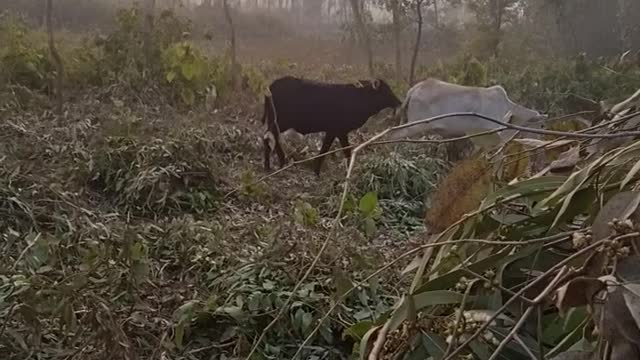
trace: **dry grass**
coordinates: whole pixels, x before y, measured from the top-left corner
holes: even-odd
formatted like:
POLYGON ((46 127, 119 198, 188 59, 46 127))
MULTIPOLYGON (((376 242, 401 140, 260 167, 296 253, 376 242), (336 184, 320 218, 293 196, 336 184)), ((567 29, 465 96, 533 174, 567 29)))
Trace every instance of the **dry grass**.
POLYGON ((492 172, 489 162, 481 155, 472 158, 466 159, 458 163, 452 168, 450 173, 443 179, 432 198, 432 202, 433 206, 428 210, 425 218, 425 222, 430 233, 438 233, 444 230, 449 226, 459 220, 464 214, 468 213, 477 208, 490 189, 492 172))

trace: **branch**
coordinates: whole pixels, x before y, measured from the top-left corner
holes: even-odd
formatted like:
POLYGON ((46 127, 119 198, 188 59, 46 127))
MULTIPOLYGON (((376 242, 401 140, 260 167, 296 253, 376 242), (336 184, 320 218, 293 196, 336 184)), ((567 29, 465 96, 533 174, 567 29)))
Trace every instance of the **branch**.
POLYGON ((460 112, 458 113, 454 113, 442 115, 405 124, 389 129, 392 130, 396 130, 432 122, 446 117, 461 116, 466 116, 477 117, 500 125, 504 127, 500 130, 511 129, 531 133, 545 135, 563 136, 577 138, 593 138, 597 139, 604 138, 616 138, 630 136, 640 136, 640 131, 621 132, 614 134, 591 134, 575 132, 575 133, 551 130, 538 129, 507 123, 503 121, 497 120, 487 116, 472 112, 460 112))
MULTIPOLYGON (((580 250, 568 257, 564 259, 539 276, 529 284, 517 292, 517 296, 512 297, 504 303, 502 307, 497 310, 487 322, 477 329, 475 333, 472 335, 447 357, 442 360, 452 360, 475 339, 483 333, 493 321, 501 314, 520 296, 538 284, 544 279, 554 272, 562 268, 573 260, 598 247, 608 240, 609 242, 609 238, 605 238, 594 243, 580 250)), ((630 234, 623 235, 614 239, 617 240, 640 235, 640 233, 635 232, 630 234)), ((534 301, 541 301, 542 297, 538 296, 534 301)))
POLYGON ((458 245, 470 243, 474 243, 486 245, 527 245, 535 243, 551 241, 567 237, 574 232, 567 232, 543 238, 523 241, 497 241, 478 239, 466 239, 438 242, 422 245, 414 249, 407 251, 372 273, 364 279, 354 285, 348 290, 342 294, 326 312, 324 316, 319 320, 317 325, 304 341, 292 358, 295 359, 300 353, 303 348, 308 345, 311 340, 320 329, 322 325, 329 317, 334 310, 356 289, 364 285, 373 278, 377 276, 407 257, 412 256, 427 249, 432 248, 449 245, 458 245))
MULTIPOLYGON (((530 305, 525 312, 520 318, 518 322, 516 323, 508 334, 501 342, 493 353, 489 360, 496 360, 500 353, 504 348, 511 340, 516 335, 518 331, 526 321, 530 315, 540 302, 544 300, 548 295, 556 286, 562 278, 568 271, 566 266, 563 266, 558 272, 555 277, 542 292, 539 296, 534 299, 534 304, 530 305)), ((527 350, 529 349, 525 346, 524 346, 527 350)))

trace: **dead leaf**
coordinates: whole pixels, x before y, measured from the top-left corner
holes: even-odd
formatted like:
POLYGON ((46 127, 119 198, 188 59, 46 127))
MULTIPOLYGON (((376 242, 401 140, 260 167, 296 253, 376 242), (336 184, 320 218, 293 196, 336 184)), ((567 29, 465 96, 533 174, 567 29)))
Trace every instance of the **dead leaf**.
POLYGON ((622 340, 627 343, 635 344, 636 346, 640 346, 640 331, 633 316, 631 314, 623 296, 623 287, 617 286, 614 291, 608 294, 604 300, 604 304, 601 302, 595 302, 591 308, 593 313, 593 317, 597 323, 598 329, 603 338, 611 343, 618 343, 622 340))
MULTIPOLYGON (((617 194, 611 197, 598 213, 592 225, 593 241, 598 241, 608 237, 611 233, 611 229, 608 224, 615 218, 620 219, 622 218, 631 203, 635 201, 638 195, 636 192, 626 191, 617 194)), ((637 210, 633 213, 628 216, 635 223, 640 222, 640 211, 637 210)))
POLYGON ((563 316, 569 308, 582 306, 591 303, 595 294, 605 288, 605 283, 597 279, 585 277, 576 277, 558 289, 556 291, 556 306, 559 310, 561 315, 563 316))
POLYGON ((611 354, 609 358, 611 360, 621 360, 636 359, 640 359, 640 351, 637 346, 634 345, 621 339, 618 342, 611 344, 611 354))
POLYGON ((550 165, 550 170, 559 170, 573 168, 579 162, 580 158, 580 153, 579 155, 580 150, 579 146, 575 146, 564 152, 560 154, 558 159, 553 161, 550 165))

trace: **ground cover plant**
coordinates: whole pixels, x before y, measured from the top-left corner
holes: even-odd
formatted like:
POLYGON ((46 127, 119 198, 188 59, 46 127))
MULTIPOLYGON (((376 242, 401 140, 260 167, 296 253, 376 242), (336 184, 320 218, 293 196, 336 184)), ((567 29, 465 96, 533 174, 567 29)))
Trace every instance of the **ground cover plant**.
MULTIPOLYGON (((44 8, 26 1, 21 8, 0 2, 0 281, 0 352, 6 359, 348 359, 602 359, 626 359, 640 356, 639 279, 638 179, 640 142, 617 133, 638 129, 614 127, 639 112, 640 62, 632 51, 599 57, 581 54, 524 57, 510 49, 529 20, 508 20, 496 55, 473 50, 496 34, 473 27, 474 43, 444 44, 460 31, 446 23, 425 30, 425 42, 435 44, 426 51, 439 61, 417 61, 415 79, 433 77, 470 86, 503 85, 514 100, 561 118, 541 139, 516 140, 504 147, 484 145, 466 159, 453 163, 446 160, 446 144, 435 138, 412 144, 365 144, 346 162, 340 150, 328 155, 322 177, 315 177, 307 160, 317 154, 317 135, 285 143, 291 165, 272 175, 262 170, 262 104, 269 81, 289 73, 322 81, 353 82, 370 77, 366 59, 342 59, 347 52, 343 43, 359 32, 347 11, 344 30, 334 37, 304 34, 287 37, 296 26, 292 13, 244 11, 240 3, 222 1, 200 6, 159 1, 151 18, 145 5, 114 1, 99 8, 61 0, 53 3, 58 24, 47 33, 44 8), (545 151, 548 168, 541 174, 524 173, 532 147, 545 151), (229 37, 228 17, 237 29, 235 50, 229 37), (273 50, 281 45, 293 53, 289 59, 273 50), (605 144, 599 153, 588 155, 596 140, 605 144), (62 64, 51 55, 51 34, 62 64), (614 135, 616 139, 593 139, 592 134, 614 135), (89 15, 84 23, 70 9, 89 15), (62 108, 57 108, 57 95, 62 94, 62 108)), ((382 50, 372 66, 376 76, 387 78, 399 97, 412 85, 394 66, 396 52, 382 50)), ((426 21, 435 21, 436 10, 430 2, 400 2, 401 32, 413 42, 416 3, 421 3, 426 21)), ((383 112, 351 136, 352 144, 363 144, 393 124, 383 112)), ((393 24, 376 25, 371 11, 362 14, 374 47, 389 47, 393 24)))

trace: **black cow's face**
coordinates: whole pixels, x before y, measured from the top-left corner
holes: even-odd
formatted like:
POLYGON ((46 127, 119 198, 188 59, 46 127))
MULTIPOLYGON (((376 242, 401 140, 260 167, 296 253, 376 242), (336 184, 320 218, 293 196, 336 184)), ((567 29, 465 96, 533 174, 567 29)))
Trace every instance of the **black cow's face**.
POLYGON ((377 79, 371 82, 371 86, 376 96, 375 96, 379 104, 385 108, 395 108, 399 107, 402 103, 396 96, 388 84, 384 80, 380 79, 377 79))

